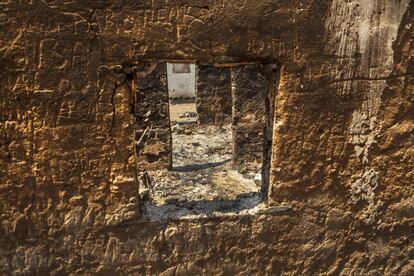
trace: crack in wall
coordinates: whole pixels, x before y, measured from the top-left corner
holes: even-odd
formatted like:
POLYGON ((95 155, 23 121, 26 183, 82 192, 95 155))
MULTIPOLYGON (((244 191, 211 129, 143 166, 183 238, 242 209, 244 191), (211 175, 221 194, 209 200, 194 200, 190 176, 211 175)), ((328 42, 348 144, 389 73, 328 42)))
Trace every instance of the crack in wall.
POLYGON ((112 138, 112 133, 114 125, 115 125, 116 111, 116 107, 114 101, 115 96, 118 88, 120 87, 116 85, 113 89, 112 92, 111 98, 112 110, 112 119, 109 133, 112 138))
POLYGON ((354 109, 348 128, 349 143, 353 145, 355 154, 361 168, 359 178, 350 185, 351 200, 354 204, 365 199, 360 211, 360 217, 365 224, 371 225, 377 221, 379 208, 381 204, 375 191, 379 182, 379 174, 368 165, 371 159, 370 152, 371 147, 377 143, 377 138, 380 133, 380 123, 377 118, 382 103, 381 98, 388 80, 409 76, 413 74, 391 75, 394 64, 394 52, 392 47, 397 37, 399 28, 410 1, 406 0, 399 1, 393 0, 362 0, 350 1, 334 0, 331 4, 325 23, 326 30, 330 34, 329 41, 326 51, 333 56, 350 57, 341 59, 337 62, 336 67, 331 76, 335 80, 331 83, 339 83, 337 93, 343 95, 352 94, 364 97, 360 105, 354 109))
POLYGON ((345 57, 359 57, 358 59, 348 58, 341 59, 332 73, 334 82, 343 82, 342 87, 338 87, 338 94, 347 94, 362 90, 365 98, 361 106, 354 110, 349 128, 350 138, 350 143, 355 145, 355 151, 360 158, 361 164, 367 164, 369 160, 369 149, 375 143, 379 128, 377 120, 377 116, 381 103, 381 96, 386 84, 386 80, 395 77, 388 75, 392 72, 393 60, 393 52, 392 45, 397 36, 398 29, 409 2, 408 0, 403 0, 398 3, 394 0, 381 1, 377 0, 369 0, 347 1, 335 0, 331 5, 325 23, 326 30, 331 34, 330 41, 326 50, 331 55, 345 57), (352 82, 356 80, 377 80, 377 82, 365 85, 352 82))
POLYGON ((377 81, 392 80, 400 78, 409 77, 414 76, 414 74, 406 73, 408 74, 394 75, 387 76, 381 77, 356 77, 340 79, 336 79, 330 82, 329 83, 328 85, 342 82, 353 81, 377 81))

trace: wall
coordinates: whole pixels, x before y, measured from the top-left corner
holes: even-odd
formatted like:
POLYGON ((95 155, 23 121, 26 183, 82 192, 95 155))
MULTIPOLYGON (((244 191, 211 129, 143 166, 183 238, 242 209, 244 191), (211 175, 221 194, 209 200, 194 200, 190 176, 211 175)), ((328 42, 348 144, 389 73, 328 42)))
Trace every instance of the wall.
POLYGON ((195 64, 190 64, 190 73, 173 73, 173 63, 167 63, 168 82, 168 86, 170 97, 174 99, 177 98, 195 98, 195 64))
POLYGON ((167 84, 167 64, 164 62, 146 62, 138 65, 136 70, 133 74, 133 78, 134 86, 131 92, 135 95, 134 115, 135 123, 135 130, 136 170, 140 172, 149 170, 168 169, 172 169, 172 139, 169 110, 169 96, 167 84))
POLYGON ((266 116, 270 116, 271 113, 267 113, 265 100, 268 94, 274 94, 274 89, 271 89, 271 79, 268 78, 269 65, 255 64, 239 66, 231 68, 232 117, 233 158, 233 168, 243 173, 248 172, 260 172, 263 164, 264 145, 266 129, 266 116))
POLYGON ((230 67, 216 67, 209 65, 198 65, 196 69, 196 105, 199 121, 202 124, 222 124, 231 120, 232 99, 231 92, 231 88, 230 67))
POLYGON ((84 274, 89 273, 182 275, 191 273, 218 274, 389 274, 412 275, 414 271, 413 227, 414 223, 413 167, 414 161, 413 67, 414 2, 406 0, 237 1, 193 0, 173 1, 48 1, 5 1, 0 4, 0 61, 3 69, 0 74, 0 206, 2 216, 0 231, 0 269, 3 274, 84 274), (281 212, 270 215, 240 215, 162 222, 150 222, 139 219, 135 159, 133 152, 133 105, 129 66, 144 60, 176 60, 181 59, 221 65, 240 62, 277 62, 281 67, 272 144, 268 204, 281 212))

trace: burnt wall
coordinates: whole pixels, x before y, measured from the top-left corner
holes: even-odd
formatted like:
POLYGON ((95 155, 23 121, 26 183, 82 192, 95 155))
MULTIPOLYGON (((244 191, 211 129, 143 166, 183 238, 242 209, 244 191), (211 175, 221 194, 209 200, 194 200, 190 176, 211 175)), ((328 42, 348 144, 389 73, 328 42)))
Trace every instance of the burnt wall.
POLYGON ((230 67, 216 67, 209 65, 197 65, 196 72, 196 107, 200 124, 220 124, 231 121, 232 104, 231 95, 231 88, 230 67))
POLYGON ((242 172, 253 171, 260 172, 263 164, 264 145, 266 128, 266 119, 268 110, 266 110, 266 100, 267 96, 270 91, 270 81, 265 74, 266 66, 259 64, 250 64, 231 68, 232 106, 232 125, 233 147, 233 167, 242 172))
POLYGON ((3 274, 26 274, 139 273, 187 274, 191 271, 207 274, 390 274, 413 275, 413 269, 413 137, 413 67, 414 2, 406 0, 236 1, 122 1, 10 1, 0 4, 0 187, 0 269, 3 274), (291 207, 276 215, 238 216, 222 219, 184 220, 154 224, 138 219, 136 168, 131 87, 125 65, 138 63, 144 60, 196 60, 202 63, 224 65, 237 62, 277 62, 281 68, 274 118, 268 203, 275 208, 281 204, 291 207))
POLYGON ((147 62, 136 66, 135 79, 134 79, 136 87, 135 96, 135 100, 136 148, 136 152, 137 170, 146 170, 169 169, 172 167, 172 142, 169 111, 169 98, 167 80, 167 70, 166 63, 147 62))

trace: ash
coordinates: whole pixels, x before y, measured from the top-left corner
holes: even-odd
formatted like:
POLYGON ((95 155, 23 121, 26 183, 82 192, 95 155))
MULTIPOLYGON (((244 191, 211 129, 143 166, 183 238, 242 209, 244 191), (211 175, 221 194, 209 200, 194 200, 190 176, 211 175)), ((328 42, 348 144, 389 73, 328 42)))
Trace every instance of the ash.
POLYGON ((147 211, 160 212, 174 208, 181 208, 186 215, 224 211, 238 211, 247 206, 251 207, 255 205, 261 185, 260 172, 249 172, 242 174, 232 169, 232 142, 231 125, 198 125, 196 116, 183 116, 183 114, 193 114, 187 103, 184 107, 171 106, 172 121, 173 149, 173 171, 163 170, 148 173, 153 187, 150 192, 143 187, 140 188, 141 194, 147 195, 146 207, 147 211), (255 202, 246 205, 245 200, 255 202), (162 209, 153 208, 157 206, 163 206, 162 209))

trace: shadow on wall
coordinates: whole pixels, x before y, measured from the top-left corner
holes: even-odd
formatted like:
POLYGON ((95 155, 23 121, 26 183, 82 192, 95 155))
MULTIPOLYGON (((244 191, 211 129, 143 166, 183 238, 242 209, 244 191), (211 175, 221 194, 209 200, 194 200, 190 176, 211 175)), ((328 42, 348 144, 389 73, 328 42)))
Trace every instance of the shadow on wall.
POLYGON ((229 159, 217 162, 206 163, 198 164, 193 164, 175 167, 174 166, 172 170, 178 172, 189 172, 211 168, 217 167, 225 164, 233 160, 232 159, 232 158, 229 159))
POLYGON ((162 205, 153 205, 147 202, 144 206, 144 219, 154 221, 172 220, 202 216, 212 216, 216 217, 222 215, 241 214, 245 213, 246 214, 254 213, 255 209, 253 209, 261 203, 261 196, 257 193, 252 195, 248 195, 232 200, 203 200, 191 201, 183 203, 174 203, 162 205))

